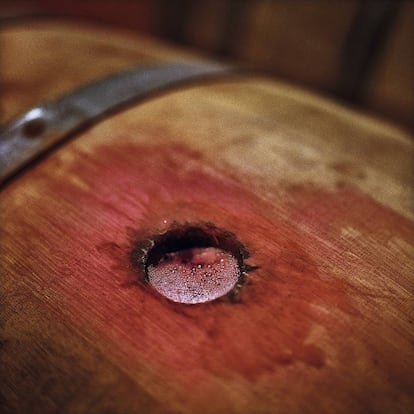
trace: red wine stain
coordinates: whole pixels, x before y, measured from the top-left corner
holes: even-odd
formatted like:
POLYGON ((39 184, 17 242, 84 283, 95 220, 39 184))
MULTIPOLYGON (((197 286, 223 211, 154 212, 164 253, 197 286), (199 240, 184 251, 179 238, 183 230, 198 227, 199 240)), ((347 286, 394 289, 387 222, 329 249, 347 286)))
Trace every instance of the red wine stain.
MULTIPOLYGON (((254 194, 254 185, 248 185, 240 178, 214 167, 198 153, 182 147, 169 145, 152 147, 119 145, 112 147, 96 147, 94 162, 84 162, 82 153, 73 164, 71 173, 81 177, 89 187, 88 192, 75 185, 62 185, 58 178, 49 177, 53 192, 67 202, 76 204, 85 224, 75 226, 69 217, 62 217, 61 226, 71 240, 89 240, 87 245, 66 249, 72 260, 87 254, 89 262, 74 268, 66 286, 73 286, 88 278, 83 287, 81 299, 71 296, 72 312, 85 320, 80 302, 86 298, 94 303, 95 314, 86 322, 98 337, 107 337, 128 356, 127 364, 139 370, 144 366, 151 366, 165 378, 194 386, 211 378, 223 378, 239 375, 251 382, 289 366, 302 365, 314 370, 326 370, 328 358, 339 358, 343 372, 354 368, 355 342, 343 340, 360 334, 369 326, 354 299, 359 293, 347 277, 351 268, 346 253, 353 250, 352 242, 339 237, 341 227, 350 226, 373 237, 384 232, 413 240, 412 225, 402 217, 380 205, 354 188, 347 187, 331 192, 311 187, 291 187, 288 198, 269 203, 254 194), (171 302, 154 291, 130 263, 130 254, 136 243, 147 240, 149 236, 164 231, 173 223, 210 223, 234 233, 250 253, 248 264, 258 268, 248 273, 237 302, 222 300, 190 306, 171 302), (312 337, 319 331, 335 345, 335 356, 312 337), (112 283, 112 290, 105 289, 105 297, 100 295, 100 285, 112 283)), ((391 359, 390 347, 376 348, 372 333, 365 334, 373 355, 391 359)), ((392 368, 390 363, 390 378, 400 378, 402 367, 392 368)), ((367 251, 363 260, 376 261, 375 252, 367 251)))
POLYGON ((159 295, 130 269, 128 277, 137 294, 146 295, 152 303, 149 313, 160 325, 156 331, 145 330, 147 337, 139 339, 155 361, 162 362, 179 371, 183 365, 196 371, 197 366, 221 374, 229 370, 253 379, 263 373, 275 370, 277 366, 298 363, 321 369, 325 363, 324 351, 306 341, 313 324, 330 325, 336 319, 329 316, 331 310, 339 312, 354 311, 346 296, 347 285, 338 280, 320 277, 317 265, 306 252, 306 244, 297 228, 289 228, 274 212, 271 205, 267 205, 252 194, 235 178, 219 175, 202 161, 202 157, 183 148, 168 147, 152 149, 123 149, 119 161, 113 151, 99 152, 99 160, 111 166, 112 172, 103 181, 114 182, 114 171, 123 173, 117 181, 135 174, 139 171, 139 179, 135 188, 128 185, 128 196, 138 203, 145 199, 145 208, 135 214, 136 224, 126 230, 128 240, 121 249, 109 247, 113 244, 100 244, 101 252, 104 246, 118 269, 127 268, 128 252, 137 241, 145 240, 151 234, 162 231, 174 222, 209 222, 235 233, 252 255, 248 263, 259 268, 248 275, 246 285, 240 290, 240 301, 235 304, 227 300, 189 307, 169 302, 159 295), (162 353, 158 354, 151 345, 161 340, 159 331, 168 332, 167 337, 174 337, 174 346, 161 345, 162 353), (125 171, 124 154, 137 154, 131 161, 129 171, 125 171), (330 310, 322 315, 317 306, 325 307, 330 310), (185 353, 177 353, 177 349, 187 349, 185 353), (184 322, 190 326, 180 328, 184 322))

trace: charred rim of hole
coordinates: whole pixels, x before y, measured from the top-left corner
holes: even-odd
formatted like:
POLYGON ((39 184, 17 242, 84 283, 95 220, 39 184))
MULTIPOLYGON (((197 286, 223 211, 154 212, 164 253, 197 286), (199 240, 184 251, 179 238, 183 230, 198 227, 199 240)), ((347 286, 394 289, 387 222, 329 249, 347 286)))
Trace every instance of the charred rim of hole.
POLYGON ((132 258, 136 266, 139 262, 144 271, 146 281, 148 282, 147 268, 152 265, 157 265, 166 254, 188 249, 194 248, 213 247, 218 248, 230 253, 236 258, 239 268, 239 282, 240 284, 246 271, 253 268, 244 263, 249 255, 246 249, 237 239, 234 234, 226 230, 220 229, 209 223, 197 224, 179 224, 175 223, 164 233, 151 237, 144 242, 136 246, 132 254, 132 258))

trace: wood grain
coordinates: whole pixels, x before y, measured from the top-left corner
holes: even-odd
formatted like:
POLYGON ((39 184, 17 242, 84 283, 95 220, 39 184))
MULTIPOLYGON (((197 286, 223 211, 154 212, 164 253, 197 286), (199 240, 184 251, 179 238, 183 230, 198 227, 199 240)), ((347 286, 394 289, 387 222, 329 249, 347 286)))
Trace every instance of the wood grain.
MULTIPOLYGON (((71 140, 3 188, 0 196, 2 212, 1 247, 0 406, 3 412, 90 412, 323 413, 411 412, 414 407, 413 291, 414 247, 412 176, 413 142, 404 132, 306 92, 269 79, 245 76, 171 91, 107 119, 71 140), (210 223, 233 232, 251 254, 247 263, 258 268, 248 274, 236 303, 225 298, 205 304, 190 306, 169 302, 146 284, 129 257, 136 243, 169 227, 173 222, 210 223)), ((34 62, 32 70, 46 79, 65 64, 58 50, 50 66, 41 66, 41 43, 48 44, 48 37, 76 39, 91 51, 102 33, 70 26, 49 26, 10 28, 3 34, 3 43, 23 41, 27 52, 17 60, 7 59, 6 74, 21 70, 23 59, 34 62)), ((53 94, 62 87, 48 82, 37 85, 29 70, 28 100, 53 94)), ((71 88, 75 82, 68 72, 79 73, 79 56, 74 49, 61 82, 71 88)), ((132 61, 141 59, 140 43, 150 58, 159 59, 160 51, 145 49, 146 42, 136 38, 132 61)), ((97 54, 103 71, 111 71, 117 59, 97 54)), ((129 39, 112 34, 112 47, 124 50, 129 39)), ((17 101, 10 92, 5 102, 17 101)), ((163 55, 181 57, 175 51, 163 55)), ((93 69, 84 67, 91 77, 93 69)))

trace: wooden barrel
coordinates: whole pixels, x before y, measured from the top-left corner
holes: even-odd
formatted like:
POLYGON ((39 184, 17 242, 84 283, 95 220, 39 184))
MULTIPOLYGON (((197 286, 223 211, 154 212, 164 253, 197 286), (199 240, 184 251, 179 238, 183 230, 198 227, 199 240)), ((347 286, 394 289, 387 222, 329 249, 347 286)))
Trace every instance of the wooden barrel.
MULTIPOLYGON (((133 106, 80 133, 4 185, 1 192, 0 412, 5 413, 87 412, 92 413, 202 413, 408 413, 414 411, 414 302, 414 230, 412 200, 413 141, 404 131, 323 98, 275 80, 246 75, 180 87, 133 106), (199 294, 210 293, 236 275, 231 288, 191 305, 168 293, 174 278, 164 281, 158 266, 178 265, 187 284, 202 276, 199 270, 183 274, 194 260, 178 251, 224 251, 219 264, 204 257, 196 266, 210 267, 199 294)), ((10 26, 1 32, 3 74, 2 118, 3 122, 36 103, 113 72, 142 63, 183 59, 188 55, 144 39, 73 24, 43 22, 10 26)))

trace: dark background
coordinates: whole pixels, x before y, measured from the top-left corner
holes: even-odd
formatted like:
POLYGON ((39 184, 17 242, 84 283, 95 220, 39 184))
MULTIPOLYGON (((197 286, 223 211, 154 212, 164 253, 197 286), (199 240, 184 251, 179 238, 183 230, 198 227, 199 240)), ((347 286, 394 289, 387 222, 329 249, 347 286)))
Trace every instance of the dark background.
POLYGON ((181 45, 201 50, 217 58, 236 62, 293 83, 321 92, 398 123, 403 126, 414 130, 414 1, 405 0, 191 0, 2 0, 0 4, 0 17, 3 22, 9 22, 20 16, 41 17, 69 17, 134 31, 181 45))

